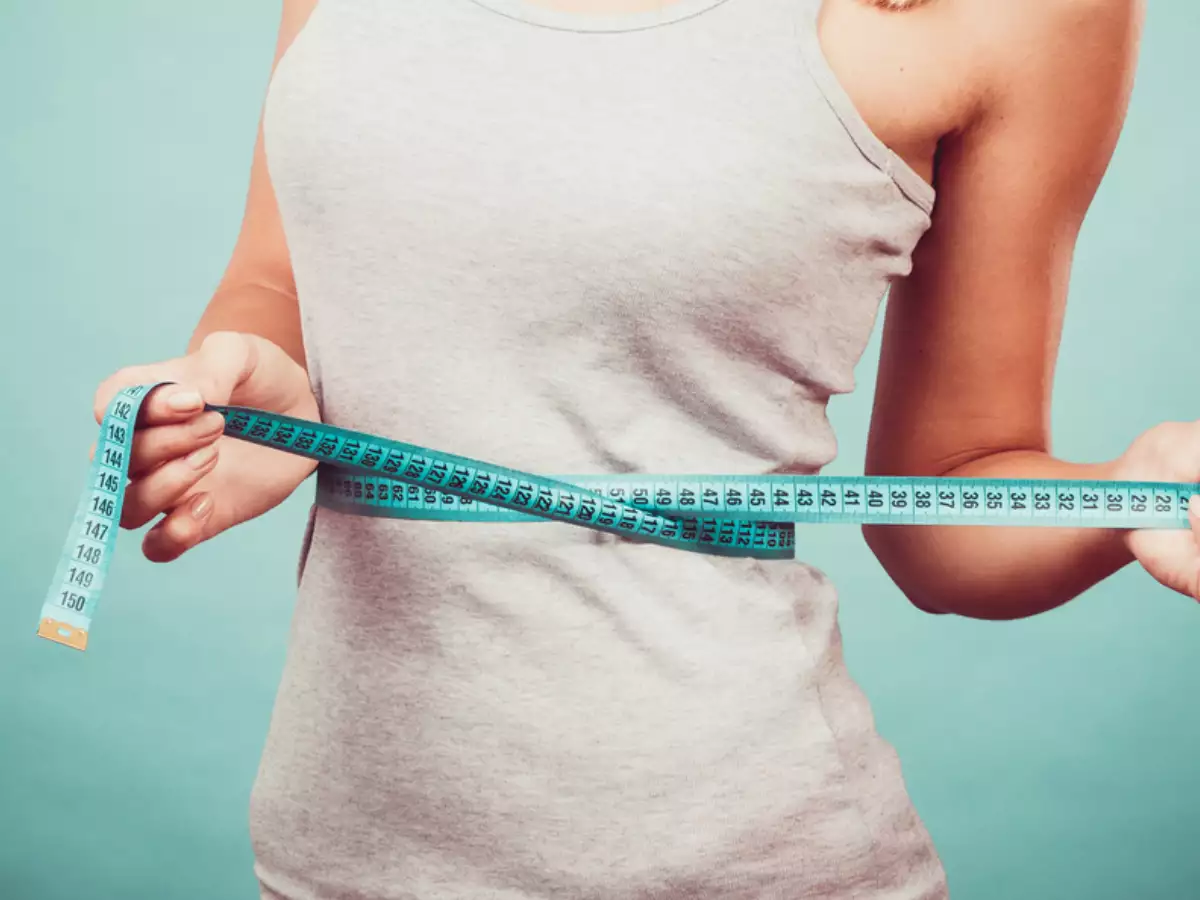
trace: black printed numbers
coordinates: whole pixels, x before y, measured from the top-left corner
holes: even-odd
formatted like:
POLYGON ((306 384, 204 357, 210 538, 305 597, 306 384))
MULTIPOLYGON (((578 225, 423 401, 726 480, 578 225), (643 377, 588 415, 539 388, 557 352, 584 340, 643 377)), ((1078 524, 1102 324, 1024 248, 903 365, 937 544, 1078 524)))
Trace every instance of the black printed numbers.
POLYGON ((100 562, 102 555, 102 551, 100 547, 92 546, 85 544, 80 544, 76 546, 75 558, 80 561, 94 566, 100 562))
POLYGON ((77 611, 82 611, 86 603, 86 596, 69 591, 62 591, 60 594, 60 605, 67 609, 77 611))

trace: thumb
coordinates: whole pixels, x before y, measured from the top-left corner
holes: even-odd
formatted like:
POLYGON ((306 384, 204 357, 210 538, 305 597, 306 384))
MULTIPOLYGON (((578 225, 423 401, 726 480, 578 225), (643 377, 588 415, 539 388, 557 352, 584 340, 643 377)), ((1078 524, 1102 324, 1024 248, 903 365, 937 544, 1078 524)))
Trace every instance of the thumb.
POLYGON ((1200 601, 1200 494, 1194 494, 1189 498, 1188 507, 1188 520, 1196 550, 1191 556, 1189 563, 1192 570, 1189 575, 1188 584, 1192 598, 1200 601))
POLYGON ((192 381, 200 391, 206 403, 226 405, 238 388, 252 376, 258 364, 259 357, 257 345, 249 335, 233 332, 213 332, 205 337, 201 345, 190 359, 194 366, 192 381))

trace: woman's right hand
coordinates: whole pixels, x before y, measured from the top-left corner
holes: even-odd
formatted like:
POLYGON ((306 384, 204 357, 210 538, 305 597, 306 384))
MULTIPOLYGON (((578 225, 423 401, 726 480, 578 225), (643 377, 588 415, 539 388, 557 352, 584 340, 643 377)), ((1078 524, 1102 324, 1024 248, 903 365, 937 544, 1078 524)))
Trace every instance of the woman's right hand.
POLYGON ((143 402, 133 440, 121 527, 135 529, 164 513, 143 539, 143 554, 153 562, 172 561, 195 545, 231 527, 270 510, 291 494, 316 467, 315 461, 223 436, 224 417, 216 412, 204 412, 203 403, 252 407, 302 419, 317 420, 320 413, 305 370, 274 343, 255 335, 230 332, 211 333, 196 352, 174 360, 119 370, 100 385, 95 398, 95 417, 99 424, 114 394, 129 386, 164 381, 175 382, 155 389, 143 402))

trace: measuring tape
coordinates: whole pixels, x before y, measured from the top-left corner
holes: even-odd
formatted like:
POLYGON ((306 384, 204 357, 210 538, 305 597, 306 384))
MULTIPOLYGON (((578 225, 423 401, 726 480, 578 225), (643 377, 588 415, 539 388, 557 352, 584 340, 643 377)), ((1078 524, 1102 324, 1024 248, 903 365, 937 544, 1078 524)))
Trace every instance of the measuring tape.
MULTIPOLYGON (((224 435, 318 461, 317 505, 337 511, 394 518, 510 523, 563 522, 686 551, 765 559, 793 559, 796 523, 1051 526, 1114 528, 1186 528, 1188 500, 1200 486, 1183 483, 1152 482, 786 475, 572 475, 550 478, 317 422, 247 408, 208 405, 225 417, 224 435)), ((41 614, 38 635, 83 651, 115 547, 137 413, 155 383, 119 391, 105 411, 89 476, 41 614)))

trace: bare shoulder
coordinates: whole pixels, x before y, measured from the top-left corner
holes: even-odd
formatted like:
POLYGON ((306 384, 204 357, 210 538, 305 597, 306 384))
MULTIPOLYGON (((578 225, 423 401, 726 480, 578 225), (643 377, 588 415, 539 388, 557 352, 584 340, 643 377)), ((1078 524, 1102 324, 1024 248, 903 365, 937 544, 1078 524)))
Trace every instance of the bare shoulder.
POLYGON ((1002 4, 988 0, 926 0, 930 5, 953 3, 962 7, 976 24, 973 37, 980 49, 1007 56, 1006 51, 1018 49, 1011 44, 1015 40, 1038 42, 1028 50, 1063 59, 1075 55, 1064 51, 1090 49, 1074 43, 1077 38, 1118 45, 1137 32, 1144 9, 1144 0, 1010 0, 1002 4))
POLYGON ((1120 102, 1131 77, 1144 0, 824 0, 819 22, 820 38, 827 59, 866 121, 886 144, 929 180, 933 179, 938 144, 981 123, 1005 118, 1015 104, 1032 103, 1050 107, 1056 104, 1120 102))
POLYGON ((1056 194, 1059 213, 1076 226, 1082 219, 1107 168, 1123 126, 1133 86, 1144 8, 1143 0, 1009 0, 1002 4, 983 0, 953 0, 975 11, 982 23, 971 36, 981 62, 981 103, 973 128, 958 148, 964 175, 988 166, 1022 171, 1030 195, 1040 189, 1056 194))
POLYGON ((1003 4, 986 0, 928 0, 932 3, 953 3, 962 7, 970 24, 963 35, 978 55, 985 94, 999 101, 1004 96, 1012 97, 1038 84, 1043 90, 1060 86, 1043 80, 1048 74, 1070 79, 1067 85, 1106 82, 1115 71, 1126 72, 1134 60, 1144 11, 1144 0, 1006 0, 1003 4))

